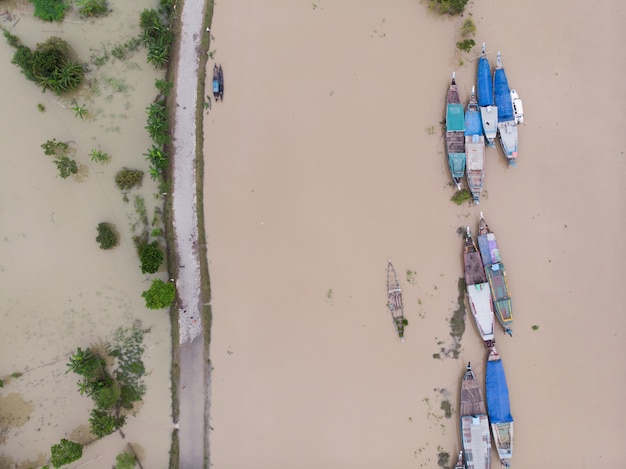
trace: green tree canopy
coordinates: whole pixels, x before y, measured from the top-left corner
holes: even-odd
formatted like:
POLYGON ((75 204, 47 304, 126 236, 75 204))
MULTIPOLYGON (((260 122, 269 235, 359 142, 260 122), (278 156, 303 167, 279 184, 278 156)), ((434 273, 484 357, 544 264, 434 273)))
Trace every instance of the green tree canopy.
POLYGON ((157 272, 164 258, 163 253, 159 247, 158 241, 154 241, 151 243, 145 243, 140 247, 139 252, 141 263, 141 267, 142 273, 153 273, 157 272))
POLYGON ((83 451, 83 446, 79 444, 66 439, 61 439, 60 443, 56 444, 51 447, 51 464, 56 468, 69 464, 81 458, 83 451))
POLYGON ((134 469, 136 466, 136 460, 133 454, 127 452, 123 452, 116 456, 116 464, 114 469, 134 469))
POLYGON ((105 222, 100 222, 97 227, 98 236, 96 237, 96 241, 100 244, 100 248, 104 250, 113 249, 118 243, 118 236, 114 224, 109 223, 105 222))
POLYGON ((116 416, 104 410, 98 409, 93 409, 89 419, 90 429, 93 434, 99 438, 101 438, 112 433, 116 430, 120 428, 125 424, 126 418, 125 416, 116 416))
POLYGON ((170 282, 165 282, 159 279, 154 279, 150 288, 142 293, 142 297, 144 297, 146 302, 146 307, 150 309, 160 309, 168 307, 174 302, 176 293, 174 284, 170 282))

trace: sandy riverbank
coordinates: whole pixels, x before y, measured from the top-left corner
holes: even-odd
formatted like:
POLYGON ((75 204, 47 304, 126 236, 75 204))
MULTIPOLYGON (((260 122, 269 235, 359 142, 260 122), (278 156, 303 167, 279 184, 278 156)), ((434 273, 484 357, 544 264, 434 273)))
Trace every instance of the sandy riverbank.
POLYGON ((301 2, 240 0, 217 5, 212 28, 216 60, 223 65, 227 85, 224 101, 213 106, 205 121, 205 200, 214 319, 212 332, 211 461, 214 467, 361 467, 436 467, 438 452, 459 450, 458 415, 446 418, 439 405, 448 399, 456 412, 460 379, 467 360, 474 362, 477 375, 483 380, 486 354, 469 319, 459 359, 432 359, 450 340, 448 319, 457 306, 457 279, 463 274, 458 227, 476 226, 480 209, 497 235, 507 269, 516 316, 514 337, 497 336, 509 384, 516 429, 515 467, 582 467, 618 465, 622 455, 615 451, 625 435, 620 423, 626 416, 619 399, 626 377, 621 361, 626 348, 621 281, 626 275, 623 233, 626 228, 625 199, 621 186, 626 166, 620 135, 626 95, 608 90, 612 78, 626 72, 626 60, 616 47, 624 41, 624 10, 615 2, 574 6, 568 1, 519 3, 490 1, 468 6, 477 25, 476 41, 485 41, 492 61, 501 49, 509 80, 523 98, 527 120, 520 130, 519 168, 508 169, 499 150, 488 150, 484 200, 479 208, 453 205, 440 129, 449 77, 455 69, 462 99, 466 101, 475 77, 475 54, 457 55, 454 50, 461 19, 436 18, 420 2, 301 2), (409 322, 404 345, 397 340, 385 301, 385 266, 389 256, 401 276, 409 322))

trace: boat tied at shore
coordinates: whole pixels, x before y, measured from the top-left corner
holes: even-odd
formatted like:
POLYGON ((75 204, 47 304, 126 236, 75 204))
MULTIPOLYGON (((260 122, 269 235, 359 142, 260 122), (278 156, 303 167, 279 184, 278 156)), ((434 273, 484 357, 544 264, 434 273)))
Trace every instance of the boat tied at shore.
POLYGON ((482 122, 484 135, 486 139, 486 144, 491 147, 495 147, 495 141, 497 134, 498 115, 499 109, 494 101, 493 86, 490 65, 485 50, 485 42, 482 45, 482 51, 478 61, 477 80, 478 104, 480 108, 482 122))
POLYGON ((465 142, 466 164, 466 176, 469 189, 472 195, 473 201, 477 206, 480 202, 480 196, 483 188, 485 165, 485 142, 483 133, 482 122, 480 111, 477 101, 474 86, 472 90, 465 114, 465 142))
POLYGON ((393 321, 399 336, 404 343, 404 328, 408 325, 408 321, 404 316, 404 310, 402 297, 402 293, 395 270, 390 259, 389 258, 387 269, 387 280, 388 300, 387 305, 391 313, 393 321))
POLYGON ((223 101, 224 89, 223 69, 221 65, 214 64, 213 73, 213 91, 214 97, 216 101, 218 100, 223 101))
POLYGON ((446 104, 446 132, 445 136, 448 161, 451 176, 457 188, 461 190, 461 182, 465 174, 466 163, 465 148, 465 129, 464 110, 459 98, 458 90, 455 79, 455 73, 453 73, 450 85, 448 90, 446 104))
POLYGON ((495 445, 502 464, 505 468, 510 468, 513 449, 513 418, 510 412, 510 405, 508 388, 501 358, 495 348, 491 347, 489 353, 486 369, 485 385, 488 416, 495 445))
POLYGON ((498 320, 506 333, 512 336, 512 327, 513 321, 512 304, 509 292, 505 268, 501 258, 495 235, 490 229, 485 220, 481 211, 480 218, 478 236, 477 240, 487 279, 490 287, 495 313, 498 320))
POLYGON ((495 102, 498 108, 498 136, 504 155, 511 166, 516 166, 518 154, 518 131, 511 96, 511 92, 502 62, 500 51, 498 51, 493 81, 494 94, 495 102))
POLYGON ((463 446, 467 469, 490 469, 490 464, 491 438, 489 428, 489 423, 485 404, 478 380, 476 379, 471 367, 469 362, 461 383, 460 414, 461 433, 463 446))
POLYGON ((515 121, 517 125, 522 124, 524 120, 524 114, 523 105, 520 97, 515 89, 511 89, 510 94, 511 92, 511 97, 513 108, 514 113, 515 121))
POLYGON ((466 227, 466 232, 464 252, 464 270, 466 286, 470 308, 476 324, 479 333, 486 347, 490 347, 495 343, 494 332, 494 315, 492 298, 490 288, 485 272, 480 253, 471 235, 470 228, 466 227))

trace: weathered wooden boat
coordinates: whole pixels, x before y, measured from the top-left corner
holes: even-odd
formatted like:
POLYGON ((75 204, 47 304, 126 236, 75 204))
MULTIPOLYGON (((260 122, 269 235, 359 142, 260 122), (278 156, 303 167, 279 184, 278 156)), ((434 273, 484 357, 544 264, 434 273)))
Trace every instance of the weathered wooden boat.
POLYGON ((524 115, 523 106, 521 99, 515 89, 511 89, 511 97, 515 119, 516 124, 522 124, 524 119, 524 115))
POLYGON ((454 469, 467 469, 467 468, 464 461, 463 455, 463 451, 460 451, 458 456, 457 461, 454 467, 454 469))
POLYGON ((517 129, 509 85, 504 68, 502 64, 500 50, 497 55, 496 67, 494 73, 494 94, 495 102, 498 108, 498 135, 501 146, 508 163, 512 166, 516 165, 518 153, 518 134, 517 129))
POLYGON ((213 85, 213 93, 215 100, 218 100, 220 96, 220 83, 219 68, 217 64, 214 64, 213 71, 213 79, 212 83, 213 85))
POLYGON ((478 62, 477 79, 478 102, 480 109, 484 135, 488 146, 494 147, 497 133, 498 113, 498 108, 494 100, 491 72, 489 61, 486 55, 485 48, 485 43, 483 43, 481 55, 478 62))
POLYGON ((223 101, 224 91, 224 81, 223 70, 221 65, 219 65, 218 72, 218 84, 220 101, 223 101))
POLYGON ((485 144, 482 126, 480 111, 477 101, 474 87, 472 87, 472 92, 465 113, 465 141, 466 163, 466 175, 469 189, 472 195, 474 203, 478 205, 480 201, 480 197, 484 182, 485 160, 485 144))
POLYGON ((492 298, 489 284, 487 280, 481 256, 471 235, 470 228, 467 226, 466 233, 464 255, 464 263, 465 279, 470 307, 473 316, 479 333, 486 347, 494 345, 494 318, 492 298))
POLYGON ((489 430, 489 423, 484 400, 480 389, 480 385, 473 373, 469 362, 461 384, 460 415, 462 441, 467 469, 490 469, 490 460, 491 440, 489 430))
POLYGON ((404 343, 404 330, 408 322, 404 316, 404 310, 403 306, 402 293, 395 270, 389 258, 387 269, 387 280, 388 300, 387 304, 392 316, 395 327, 399 336, 404 343))
POLYGON ((509 293, 505 268, 501 258, 495 235, 490 229, 483 217, 482 211, 480 217, 478 236, 477 241, 485 271, 486 276, 489 283, 496 316, 507 334, 512 335, 512 326, 513 322, 512 305, 511 299, 509 293))
POLYGON ((503 466, 510 467, 513 450, 513 418, 510 411, 509 393, 503 366, 502 361, 494 346, 490 348, 486 371, 486 396, 488 416, 495 445, 500 459, 503 466))
POLYGON ((460 101, 454 73, 453 73, 447 96, 446 105, 446 147, 450 172, 457 189, 461 189, 461 182, 465 174, 466 157, 465 156, 465 142, 464 137, 465 127, 463 106, 460 101))

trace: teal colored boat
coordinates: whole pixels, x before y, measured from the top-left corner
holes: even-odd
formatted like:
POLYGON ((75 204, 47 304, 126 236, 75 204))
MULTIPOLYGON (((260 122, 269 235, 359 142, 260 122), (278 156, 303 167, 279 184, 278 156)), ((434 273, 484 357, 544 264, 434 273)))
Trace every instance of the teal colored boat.
POLYGON ((460 101, 458 91, 455 80, 455 74, 453 73, 447 96, 446 107, 446 147, 450 172, 457 189, 461 190, 461 182, 465 174, 466 163, 465 144, 465 129, 464 108, 460 101))
POLYGON ((512 336, 512 327, 513 321, 512 304, 508 289, 506 273, 496 241, 495 235, 486 223, 481 212, 481 217, 479 225, 479 235, 477 239, 486 276, 490 286, 493 305, 495 313, 505 332, 512 336))

